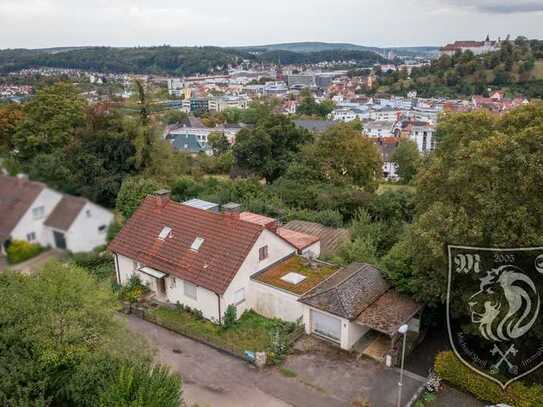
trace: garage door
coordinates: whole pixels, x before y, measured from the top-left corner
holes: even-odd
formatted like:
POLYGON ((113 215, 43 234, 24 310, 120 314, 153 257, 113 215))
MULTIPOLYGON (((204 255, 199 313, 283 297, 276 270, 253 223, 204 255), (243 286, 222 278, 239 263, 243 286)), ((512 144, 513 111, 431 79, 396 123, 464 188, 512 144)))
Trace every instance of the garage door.
POLYGON ((311 318, 313 326, 313 332, 340 343, 341 333, 341 320, 337 318, 327 315, 317 311, 311 310, 311 318))

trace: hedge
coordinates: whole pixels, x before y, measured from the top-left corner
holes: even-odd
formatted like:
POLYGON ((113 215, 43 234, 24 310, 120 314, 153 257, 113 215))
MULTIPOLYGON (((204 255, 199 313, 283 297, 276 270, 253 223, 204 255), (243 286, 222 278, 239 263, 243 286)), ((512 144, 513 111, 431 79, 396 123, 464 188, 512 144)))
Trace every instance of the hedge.
POLYGON ((44 248, 37 244, 33 244, 26 241, 18 240, 14 240, 9 246, 6 251, 7 253, 7 259, 10 264, 15 264, 23 262, 29 259, 38 255, 44 251, 44 248))
POLYGON ((477 373, 463 364, 453 352, 443 352, 437 355, 434 366, 436 372, 440 377, 456 387, 472 394, 479 399, 485 401, 495 404, 501 403, 505 403, 515 407, 530 407, 543 406, 543 387, 539 385, 528 386, 518 381, 512 383, 504 390, 496 383, 477 373))

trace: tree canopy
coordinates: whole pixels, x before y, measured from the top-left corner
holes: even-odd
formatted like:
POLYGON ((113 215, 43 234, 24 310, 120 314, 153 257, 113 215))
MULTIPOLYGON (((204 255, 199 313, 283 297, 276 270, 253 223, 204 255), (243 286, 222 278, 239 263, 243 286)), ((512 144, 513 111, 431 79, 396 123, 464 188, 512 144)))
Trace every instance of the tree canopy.
POLYGON ((543 167, 540 152, 543 147, 543 104, 539 103, 518 109, 499 117, 483 112, 451 115, 443 119, 438 128, 439 147, 418 174, 416 183, 417 193, 416 217, 403 238, 391 251, 384 260, 385 268, 390 278, 397 286, 422 300, 438 303, 445 300, 447 281, 447 259, 446 244, 459 244, 481 247, 529 247, 543 244, 543 204, 540 198, 543 167))

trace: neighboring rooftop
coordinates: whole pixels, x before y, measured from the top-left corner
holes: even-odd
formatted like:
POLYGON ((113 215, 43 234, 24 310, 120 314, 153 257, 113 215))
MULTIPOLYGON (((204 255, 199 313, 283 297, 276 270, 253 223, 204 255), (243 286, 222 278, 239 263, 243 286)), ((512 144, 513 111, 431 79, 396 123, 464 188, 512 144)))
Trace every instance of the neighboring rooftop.
POLYGON ((331 127, 338 125, 338 122, 326 120, 294 120, 295 125, 313 132, 319 133, 323 133, 331 127))
POLYGON ((339 247, 349 241, 351 237, 350 231, 348 229, 334 228, 326 227, 318 223, 296 220, 294 220, 284 225, 282 229, 286 229, 318 237, 321 242, 321 256, 326 256, 333 255, 339 247))
POLYGON ((338 267, 332 265, 328 265, 321 262, 310 261, 300 256, 292 256, 285 260, 276 264, 252 277, 255 280, 269 285, 278 288, 285 290, 297 295, 301 295, 308 291, 329 277, 337 271, 338 267), (285 277, 293 273, 306 277, 300 283, 294 284, 284 280, 285 277))
POLYGON ((45 187, 45 185, 41 183, 29 181, 23 178, 0 175, 0 242, 8 238, 11 233, 22 217, 45 187))
POLYGON ((268 227, 272 225, 277 224, 277 220, 273 218, 267 217, 263 215, 257 214, 250 212, 244 212, 240 213, 240 220, 256 224, 263 226, 268 227))
POLYGON ((134 260, 163 273, 170 274, 219 294, 224 293, 263 230, 262 226, 239 220, 225 214, 199 209, 155 196, 148 196, 142 203, 109 246, 110 250, 134 260), (167 239, 159 240, 159 235, 165 226, 171 229, 167 239), (192 249, 198 237, 201 244, 197 249, 192 249))
POLYGON ((70 227, 88 201, 83 198, 64 195, 63 197, 53 210, 44 223, 44 225, 63 231, 68 231, 70 227))
POLYGON ((309 235, 304 233, 295 231, 281 227, 277 229, 277 234, 294 246, 299 250, 303 250, 320 240, 318 236, 309 235))
POLYGON ((362 312, 356 319, 356 323, 362 325, 391 336, 397 332, 400 326, 406 323, 419 311, 423 308, 423 304, 418 303, 406 296, 402 295, 391 289, 384 294, 362 312))
POLYGON ((218 211, 219 207, 219 204, 195 198, 187 201, 182 204, 203 210, 207 210, 218 211))
POLYGON ((355 319, 363 311, 372 304, 382 295, 390 289, 390 285, 383 278, 380 271, 373 266, 363 263, 353 263, 348 266, 340 270, 332 276, 316 286, 310 291, 305 294, 299 301, 303 303, 332 314, 351 320, 355 319))

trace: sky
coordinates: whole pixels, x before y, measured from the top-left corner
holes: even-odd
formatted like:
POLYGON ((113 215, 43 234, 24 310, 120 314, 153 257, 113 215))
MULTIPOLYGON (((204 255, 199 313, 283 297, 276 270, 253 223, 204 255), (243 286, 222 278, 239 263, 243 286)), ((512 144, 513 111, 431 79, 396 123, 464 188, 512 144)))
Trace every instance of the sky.
POLYGON ((346 42, 362 45, 383 47, 398 46, 442 45, 455 40, 482 40, 488 33, 492 38, 522 35, 532 38, 543 38, 543 0, 273 0, 15 0, 0 0, 0 48, 44 48, 48 47, 104 45, 111 46, 142 46, 167 44, 180 46, 211 45, 223 46, 250 45, 305 41, 346 42))

